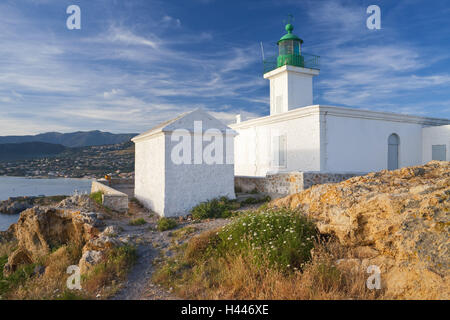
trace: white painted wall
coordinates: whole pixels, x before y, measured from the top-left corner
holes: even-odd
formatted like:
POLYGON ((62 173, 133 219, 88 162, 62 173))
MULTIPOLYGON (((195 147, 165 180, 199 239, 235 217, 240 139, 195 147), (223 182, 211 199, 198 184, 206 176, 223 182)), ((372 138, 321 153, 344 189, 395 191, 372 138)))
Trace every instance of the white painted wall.
POLYGON ((286 65, 265 74, 263 77, 270 80, 270 114, 273 115, 289 111, 298 108, 313 105, 313 76, 319 75, 319 70, 297 67, 286 65))
MULTIPOLYGON (((394 133, 400 137, 399 152, 399 167, 418 165, 422 163, 422 134, 424 125, 440 125, 450 123, 448 119, 437 119, 411 116, 399 114, 326 106, 309 106, 302 108, 298 108, 284 113, 238 123, 230 126, 240 134, 235 139, 235 174, 239 176, 264 176, 269 172, 312 171, 343 173, 371 172, 387 169, 388 161, 388 137, 394 133), (283 168, 275 168, 272 163, 272 155, 271 136, 284 133, 287 138, 287 166, 283 168)), ((439 129, 426 129, 424 135, 428 134, 426 130, 430 130, 430 142, 426 142, 429 154, 427 158, 431 159, 431 141, 435 144, 448 144, 448 125, 439 129)), ((447 155, 450 149, 448 145, 447 155)))
POLYGON ((388 137, 393 133, 397 134, 400 139, 399 152, 399 167, 411 166, 420 164, 422 160, 422 125, 413 123, 405 123, 394 121, 381 120, 347 117, 342 117, 326 115, 321 115, 326 119, 321 122, 326 124, 326 130, 324 138, 326 147, 323 151, 323 156, 326 160, 323 163, 322 171, 337 172, 369 172, 387 169, 388 153, 388 137))
POLYGON ((245 123, 230 125, 238 134, 235 139, 235 146, 234 150, 235 162, 235 174, 239 176, 265 176, 268 172, 309 171, 320 171, 320 126, 318 109, 316 113, 303 112, 300 110, 294 110, 286 114, 271 116, 258 119, 251 124, 251 120, 245 123), (283 168, 278 168, 273 165, 272 160, 273 145, 272 144, 272 137, 279 135, 286 135, 287 143, 287 166, 283 168), (293 113, 302 113, 302 115, 290 117, 293 113))
POLYGON ((422 163, 424 164, 432 160, 432 145, 446 145, 446 157, 447 161, 450 161, 450 125, 442 125, 444 126, 427 127, 423 128, 422 133, 423 148, 422 153, 422 163))
POLYGON ((146 207, 159 214, 164 213, 165 195, 165 158, 166 152, 164 132, 143 140, 139 140, 135 142, 135 197, 146 207))
MULTIPOLYGON (((170 135, 166 135, 166 141, 167 148, 166 157, 166 171, 165 182, 166 190, 164 216, 169 217, 183 215, 190 211, 193 207, 201 202, 224 196, 235 200, 234 185, 234 164, 176 164, 171 161, 170 155, 170 151, 178 142, 171 142, 170 135)), ((233 140, 232 138, 227 141, 232 145, 230 147, 233 151, 233 140)), ((204 142, 203 145, 205 146, 211 142, 204 142)), ((225 134, 222 138, 225 139, 225 134)))

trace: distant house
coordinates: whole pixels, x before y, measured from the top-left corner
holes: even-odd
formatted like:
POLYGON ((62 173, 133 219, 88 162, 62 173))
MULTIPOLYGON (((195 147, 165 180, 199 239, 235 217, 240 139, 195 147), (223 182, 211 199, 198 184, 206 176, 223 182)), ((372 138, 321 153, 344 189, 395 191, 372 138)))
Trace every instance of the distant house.
POLYGON ((192 207, 204 201, 223 196, 235 199, 234 186, 233 143, 235 132, 218 120, 204 111, 198 109, 179 116, 161 124, 131 140, 135 143, 135 197, 148 208, 162 216, 171 217, 175 216, 186 215, 192 207))

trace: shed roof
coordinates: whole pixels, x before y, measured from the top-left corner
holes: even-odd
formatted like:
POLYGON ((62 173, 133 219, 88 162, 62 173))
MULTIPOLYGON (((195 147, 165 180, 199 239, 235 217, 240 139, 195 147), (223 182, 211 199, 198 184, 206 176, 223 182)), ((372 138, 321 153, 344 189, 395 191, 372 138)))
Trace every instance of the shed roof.
POLYGON ((209 129, 216 129, 223 133, 235 135, 237 134, 236 132, 222 122, 203 110, 199 108, 192 111, 187 112, 183 113, 176 117, 172 119, 166 121, 157 125, 151 129, 131 139, 134 142, 154 135, 158 133, 165 132, 172 132, 178 129, 184 129, 192 133, 194 132, 194 121, 202 121, 202 133, 209 129))

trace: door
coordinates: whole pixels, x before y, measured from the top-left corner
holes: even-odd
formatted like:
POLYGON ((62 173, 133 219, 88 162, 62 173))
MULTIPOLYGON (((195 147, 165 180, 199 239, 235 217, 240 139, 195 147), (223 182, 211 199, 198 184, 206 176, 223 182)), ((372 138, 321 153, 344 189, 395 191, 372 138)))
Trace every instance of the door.
POLYGON ((399 138, 397 134, 392 134, 389 136, 388 143, 388 170, 395 170, 399 168, 399 138))

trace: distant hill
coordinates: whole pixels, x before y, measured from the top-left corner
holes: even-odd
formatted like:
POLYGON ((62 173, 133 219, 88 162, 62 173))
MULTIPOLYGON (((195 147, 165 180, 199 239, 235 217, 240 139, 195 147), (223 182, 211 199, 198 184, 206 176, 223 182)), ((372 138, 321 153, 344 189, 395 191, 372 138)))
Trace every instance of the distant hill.
POLYGON ((59 154, 68 148, 64 146, 59 144, 53 144, 42 142, 27 142, 21 143, 0 144, 0 161, 9 161, 30 159, 35 158, 39 158, 49 156, 53 156, 59 154))
POLYGON ((20 136, 0 136, 0 144, 22 143, 31 142, 42 142, 62 145, 68 147, 77 147, 92 146, 116 144, 128 141, 138 134, 114 134, 107 132, 102 132, 97 130, 95 131, 66 133, 50 132, 36 135, 20 136))

